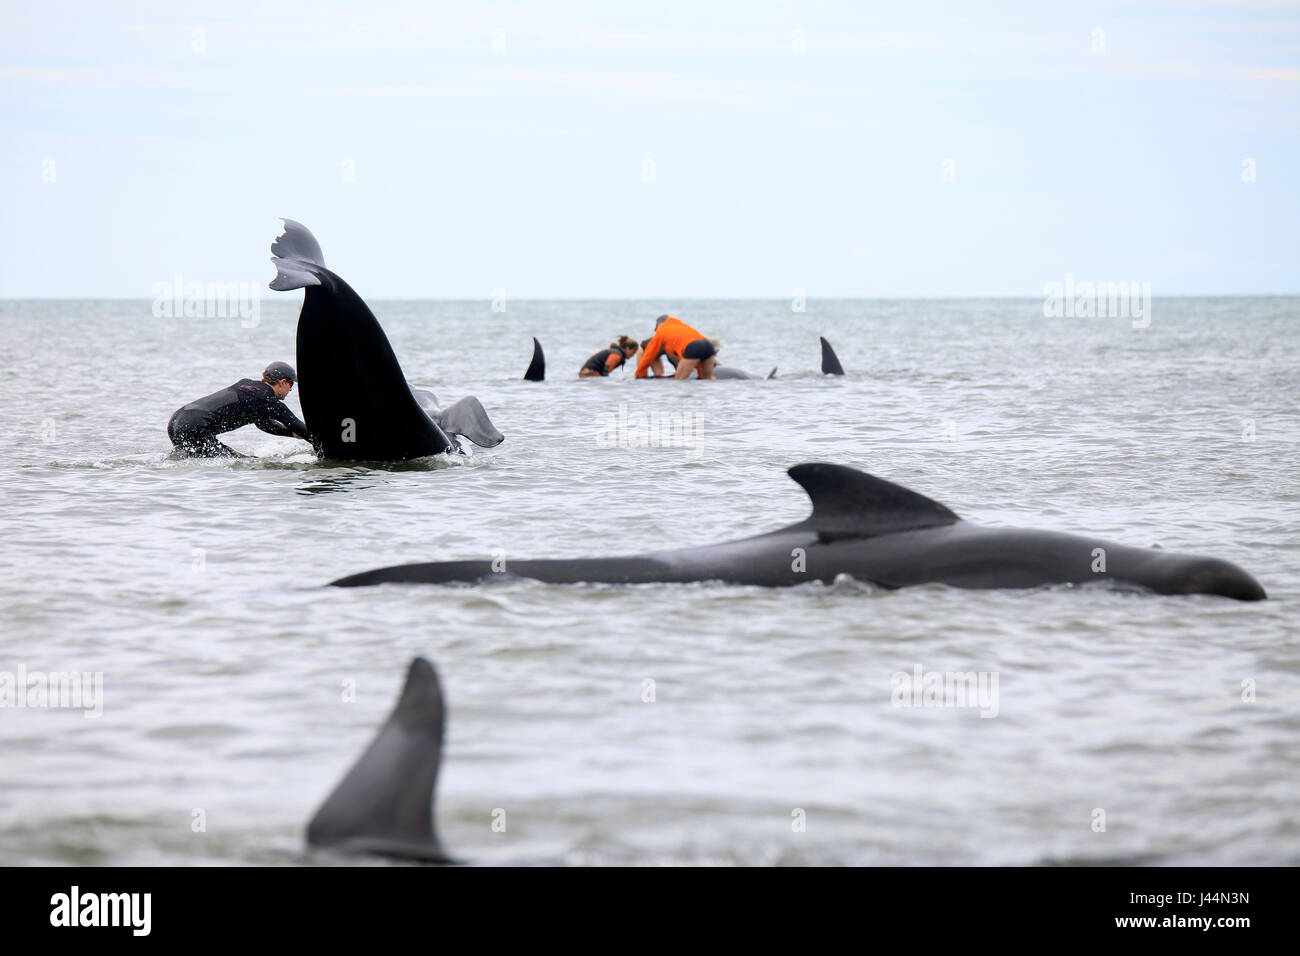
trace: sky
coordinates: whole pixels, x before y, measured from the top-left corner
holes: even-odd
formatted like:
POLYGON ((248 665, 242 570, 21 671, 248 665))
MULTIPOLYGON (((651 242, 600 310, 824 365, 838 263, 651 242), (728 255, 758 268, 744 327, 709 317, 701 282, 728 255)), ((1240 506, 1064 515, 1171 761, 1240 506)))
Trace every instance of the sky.
POLYGON ((321 242, 327 264, 368 298, 663 298, 932 297, 1041 296, 1048 281, 1150 282, 1154 295, 1300 293, 1300 4, 1283 2, 877 2, 363 3, 89 3, 0 1, 0 297, 151 297, 157 282, 269 282, 269 247, 283 215, 304 222, 321 242))

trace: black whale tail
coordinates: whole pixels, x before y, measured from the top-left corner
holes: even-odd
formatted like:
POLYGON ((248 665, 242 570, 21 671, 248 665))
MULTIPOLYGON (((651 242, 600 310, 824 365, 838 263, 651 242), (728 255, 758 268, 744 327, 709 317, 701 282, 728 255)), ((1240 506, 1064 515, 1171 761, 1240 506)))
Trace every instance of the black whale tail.
POLYGON ((545 377, 545 362, 544 353, 538 339, 534 336, 533 341, 534 348, 532 359, 523 377, 527 381, 543 381, 545 377))
POLYGON ((273 254, 271 261, 276 267, 277 273, 269 285, 270 290, 288 291, 309 286, 321 286, 320 270, 325 268, 322 249, 316 239, 306 227, 294 220, 284 218, 284 233, 272 243, 271 250, 273 254))
POLYGON ((435 831, 433 801, 441 756, 445 710, 440 684, 434 666, 424 658, 412 659, 402 692, 394 710, 367 749, 314 815, 306 830, 309 845, 437 863, 454 862, 441 847, 435 831))
POLYGON ((836 354, 828 340, 824 337, 820 337, 821 351, 822 355, 821 362, 821 370, 823 374, 844 375, 845 372, 836 354))

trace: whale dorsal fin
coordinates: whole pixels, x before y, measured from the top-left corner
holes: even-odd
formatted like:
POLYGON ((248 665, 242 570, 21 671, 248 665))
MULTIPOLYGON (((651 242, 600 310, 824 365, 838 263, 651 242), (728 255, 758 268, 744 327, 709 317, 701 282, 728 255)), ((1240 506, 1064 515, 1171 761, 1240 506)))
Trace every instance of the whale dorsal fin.
POLYGON ((284 224, 284 233, 273 241, 271 248, 273 255, 271 261, 276 267, 278 273, 269 285, 272 290, 287 291, 308 286, 317 286, 321 284, 319 270, 324 269, 323 253, 318 242, 306 227, 296 221, 287 218, 282 220, 284 224))
POLYGON ((858 470, 830 463, 806 463, 789 468, 788 474, 806 490, 813 504, 813 514, 794 528, 815 530, 823 541, 855 537, 865 537, 946 525, 959 521, 958 516, 945 506, 913 491, 858 470))
POLYGON ((524 375, 524 380, 531 381, 543 381, 545 377, 545 362, 544 353, 538 339, 534 336, 533 341, 534 349, 531 361, 524 375))
POLYGON ((442 750, 444 707, 438 676, 430 661, 417 657, 411 662, 398 703, 373 741, 313 817, 307 829, 308 844, 434 862, 450 862, 435 833, 432 805, 442 750))
POLYGON ((823 374, 842 375, 846 374, 837 356, 828 340, 824 337, 820 337, 820 341, 822 354, 822 360, 821 369, 823 374))

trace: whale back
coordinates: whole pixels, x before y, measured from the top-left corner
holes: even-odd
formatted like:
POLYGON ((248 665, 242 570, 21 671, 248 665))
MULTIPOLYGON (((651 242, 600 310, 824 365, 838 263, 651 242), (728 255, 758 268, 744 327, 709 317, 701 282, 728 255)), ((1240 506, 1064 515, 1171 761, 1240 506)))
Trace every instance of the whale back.
POLYGON ((813 505, 813 513, 808 519, 785 530, 814 530, 823 541, 872 536, 949 525, 961 519, 945 506, 911 490, 855 469, 828 463, 805 463, 790 468, 787 473, 806 490, 813 505))

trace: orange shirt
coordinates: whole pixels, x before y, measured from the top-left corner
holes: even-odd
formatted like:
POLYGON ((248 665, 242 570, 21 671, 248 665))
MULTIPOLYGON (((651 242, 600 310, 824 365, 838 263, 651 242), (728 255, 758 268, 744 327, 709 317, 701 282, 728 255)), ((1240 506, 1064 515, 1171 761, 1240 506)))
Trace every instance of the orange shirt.
POLYGON ((666 353, 674 359, 680 362, 682 350, 693 341, 704 338, 703 334, 674 317, 669 317, 659 326, 651 340, 647 343, 637 367, 636 378, 646 377, 649 367, 661 353, 666 353))

